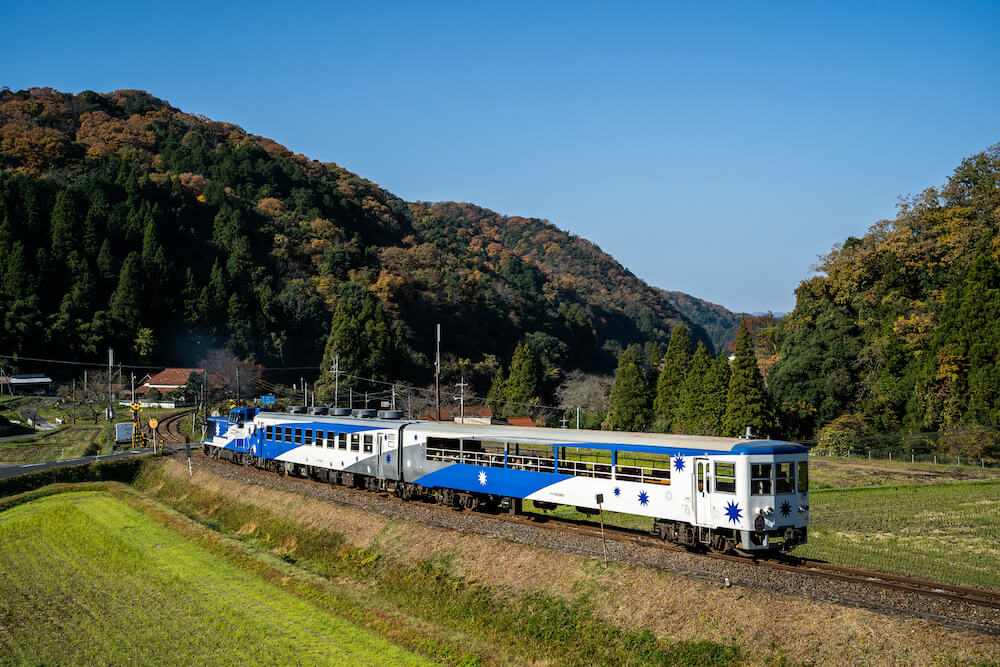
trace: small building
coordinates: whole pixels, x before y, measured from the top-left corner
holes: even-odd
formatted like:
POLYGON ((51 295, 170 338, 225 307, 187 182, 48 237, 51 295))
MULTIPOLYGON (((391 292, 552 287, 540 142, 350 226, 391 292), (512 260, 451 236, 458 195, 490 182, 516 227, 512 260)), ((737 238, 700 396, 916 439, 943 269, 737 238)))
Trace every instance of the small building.
POLYGON ((169 408, 174 407, 181 407, 193 404, 194 396, 187 396, 185 400, 173 400, 166 396, 179 390, 185 394, 188 380, 192 373, 202 375, 205 371, 199 368, 168 368, 151 376, 147 376, 144 381, 135 391, 137 401, 143 405, 169 408), (160 395, 160 399, 155 399, 149 394, 155 390, 160 395))
POLYGON ((9 388, 12 394, 45 396, 52 394, 53 380, 44 374, 16 374, 9 377, 9 388))

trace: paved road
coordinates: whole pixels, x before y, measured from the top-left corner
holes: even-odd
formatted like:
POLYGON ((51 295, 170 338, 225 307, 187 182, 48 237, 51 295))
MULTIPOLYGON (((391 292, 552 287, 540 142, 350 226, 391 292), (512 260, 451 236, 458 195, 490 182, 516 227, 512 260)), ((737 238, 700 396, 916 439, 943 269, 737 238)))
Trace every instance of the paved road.
MULTIPOLYGON (((121 452, 116 452, 109 455, 91 456, 39 463, 0 465, 0 479, 11 478, 49 468, 88 464, 96 462, 129 457, 152 452, 151 448, 131 450, 121 452)), ((166 451, 183 450, 185 445, 168 445, 162 448, 166 451)))

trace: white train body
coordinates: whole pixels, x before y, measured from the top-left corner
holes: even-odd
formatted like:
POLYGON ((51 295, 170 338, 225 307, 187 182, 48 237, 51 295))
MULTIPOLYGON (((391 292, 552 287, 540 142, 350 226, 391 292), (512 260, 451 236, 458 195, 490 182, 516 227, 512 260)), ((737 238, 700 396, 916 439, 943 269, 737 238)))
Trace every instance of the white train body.
POLYGON ((518 508, 524 499, 544 508, 565 504, 589 513, 599 509, 651 517, 661 537, 680 544, 754 552, 791 548, 806 541, 809 505, 807 449, 797 444, 765 440, 484 425, 268 412, 238 407, 225 419, 213 420, 212 436, 205 441, 206 450, 217 456, 278 471, 353 486, 394 491, 405 497, 431 493, 443 502, 470 508, 481 505, 518 508))

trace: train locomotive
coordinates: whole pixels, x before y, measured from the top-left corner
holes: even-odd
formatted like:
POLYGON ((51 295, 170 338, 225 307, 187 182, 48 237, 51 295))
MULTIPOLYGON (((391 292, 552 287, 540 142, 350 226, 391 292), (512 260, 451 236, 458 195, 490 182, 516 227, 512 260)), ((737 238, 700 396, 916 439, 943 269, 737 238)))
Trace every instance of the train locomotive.
POLYGON ((600 509, 652 517, 655 532, 665 540, 694 549, 753 554, 789 550, 806 542, 809 507, 807 449, 801 445, 772 440, 523 427, 404 420, 400 412, 313 408, 284 413, 237 406, 224 418, 211 418, 203 445, 207 455, 284 474, 357 488, 394 493, 404 499, 434 497, 439 503, 460 509, 520 512, 524 499, 545 510, 564 504, 593 515, 600 509))

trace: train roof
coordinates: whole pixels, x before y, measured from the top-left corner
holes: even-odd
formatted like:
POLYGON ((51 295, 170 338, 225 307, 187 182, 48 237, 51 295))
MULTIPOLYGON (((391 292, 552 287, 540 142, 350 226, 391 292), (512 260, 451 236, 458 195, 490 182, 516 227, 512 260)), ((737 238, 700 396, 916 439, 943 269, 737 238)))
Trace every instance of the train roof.
POLYGON ((770 440, 655 433, 644 433, 498 425, 462 424, 450 422, 414 421, 267 412, 258 415, 274 422, 306 422, 343 424, 358 428, 396 428, 405 425, 408 433, 419 433, 439 437, 556 446, 563 446, 689 456, 707 453, 726 453, 746 455, 765 454, 799 454, 808 452, 807 448, 796 443, 770 440))

